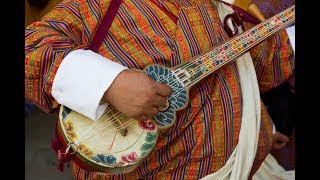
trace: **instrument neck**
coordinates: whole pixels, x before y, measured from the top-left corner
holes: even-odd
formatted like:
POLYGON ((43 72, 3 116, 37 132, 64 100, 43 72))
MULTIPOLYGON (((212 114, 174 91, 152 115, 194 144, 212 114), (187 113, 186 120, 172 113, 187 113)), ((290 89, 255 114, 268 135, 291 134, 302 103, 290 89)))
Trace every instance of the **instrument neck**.
POLYGON ((285 27, 295 22, 295 4, 289 8, 259 24, 244 32, 239 35, 234 37, 221 45, 204 54, 202 54, 196 57, 191 61, 187 62, 176 67, 173 71, 178 80, 184 87, 189 88, 207 76, 235 59, 246 52, 253 47, 273 34, 285 27))

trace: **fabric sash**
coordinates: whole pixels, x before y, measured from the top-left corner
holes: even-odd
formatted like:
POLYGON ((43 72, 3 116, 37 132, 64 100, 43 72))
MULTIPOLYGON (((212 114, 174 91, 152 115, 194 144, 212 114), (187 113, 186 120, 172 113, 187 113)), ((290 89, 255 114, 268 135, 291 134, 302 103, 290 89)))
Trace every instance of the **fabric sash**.
POLYGON ((122 0, 111 0, 110 4, 97 30, 89 47, 90 50, 97 53, 99 48, 106 36, 116 15, 121 4, 122 0))
MULTIPOLYGON (((253 164, 257 149, 261 118, 260 96, 258 84, 253 62, 249 53, 247 52, 236 61, 238 69, 243 103, 241 126, 238 144, 234 150, 230 157, 224 166, 216 172, 205 177, 202 179, 214 179, 243 180, 248 179, 253 164)), ((217 9, 222 22, 226 16, 234 12, 230 7, 225 5, 221 3, 217 3, 217 9)), ((242 29, 239 28, 241 34, 242 29)), ((232 25, 229 26, 232 28, 232 25)))
MULTIPOLYGON (((239 135, 239 140, 238 144, 224 166, 216 172, 208 175, 202 178, 204 180, 209 180, 213 179, 218 180, 244 180, 249 178, 249 177, 257 150, 259 133, 261 120, 260 94, 255 70, 252 59, 249 53, 247 52, 236 61, 240 79, 240 84, 242 92, 243 108, 241 127, 239 135)), ((271 179, 295 179, 294 171, 285 171, 270 154, 266 158, 261 166, 253 177, 254 180, 271 179)), ((235 13, 232 9, 224 4, 220 3, 216 3, 221 22, 229 14, 235 13)), ((243 31, 240 28, 240 33, 243 31)), ((232 25, 230 25, 231 29, 232 25)))
MULTIPOLYGON (((97 53, 99 48, 100 47, 108 32, 121 4, 122 0, 111 0, 110 4, 99 26, 97 30, 89 47, 90 50, 97 53)), ((61 142, 58 136, 57 128, 57 124, 55 127, 55 136, 53 140, 52 138, 51 145, 51 146, 56 153, 57 153, 59 162, 58 166, 58 170, 63 171, 65 163, 69 163, 74 156, 74 155, 69 152, 65 154, 66 146, 66 145, 61 142)))
POLYGON ((239 17, 242 20, 240 21, 247 22, 253 24, 257 24, 261 22, 256 18, 244 10, 238 7, 233 5, 234 4, 230 4, 224 1, 219 0, 217 1, 221 2, 226 5, 230 7, 236 12, 238 13, 239 17))
POLYGON ((264 180, 268 179, 273 180, 294 180, 295 178, 295 170, 291 170, 287 171, 283 168, 271 154, 268 154, 268 155, 256 173, 254 174, 253 179, 254 180, 264 180))

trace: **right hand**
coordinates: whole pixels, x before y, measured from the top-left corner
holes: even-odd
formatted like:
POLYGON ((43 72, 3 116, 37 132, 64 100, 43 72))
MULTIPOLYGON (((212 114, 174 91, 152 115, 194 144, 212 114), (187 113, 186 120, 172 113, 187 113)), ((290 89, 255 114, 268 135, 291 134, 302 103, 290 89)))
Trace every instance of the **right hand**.
POLYGON ((152 79, 146 74, 143 72, 131 70, 124 70, 117 76, 112 84, 109 88, 105 93, 102 99, 103 101, 112 105, 118 110, 128 116, 134 118, 138 120, 146 120, 150 118, 148 117, 153 117, 159 113, 159 107, 165 107, 167 102, 167 98, 172 94, 172 89, 168 85, 159 83, 152 79))

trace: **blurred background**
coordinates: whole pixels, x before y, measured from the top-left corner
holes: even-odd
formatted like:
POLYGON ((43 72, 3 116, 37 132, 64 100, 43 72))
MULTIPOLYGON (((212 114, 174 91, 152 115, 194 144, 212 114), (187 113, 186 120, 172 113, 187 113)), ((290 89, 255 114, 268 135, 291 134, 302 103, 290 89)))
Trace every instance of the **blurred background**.
POLYGON ((64 168, 64 172, 60 172, 58 169, 58 162, 57 157, 54 151, 51 147, 51 140, 54 136, 54 127, 57 119, 57 115, 47 114, 36 107, 34 107, 27 102, 26 101, 25 128, 25 180, 69 180, 73 179, 71 172, 71 168, 64 168))

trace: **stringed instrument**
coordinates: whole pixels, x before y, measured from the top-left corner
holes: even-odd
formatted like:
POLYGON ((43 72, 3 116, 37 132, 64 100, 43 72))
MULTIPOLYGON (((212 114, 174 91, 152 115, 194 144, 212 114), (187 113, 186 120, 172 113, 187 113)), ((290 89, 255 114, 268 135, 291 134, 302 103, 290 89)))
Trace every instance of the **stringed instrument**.
POLYGON ((57 130, 60 139, 64 144, 66 148, 64 152, 58 152, 62 155, 68 153, 73 155, 73 161, 83 168, 94 171, 102 172, 110 174, 119 174, 129 172, 138 167, 139 163, 143 161, 153 149, 155 147, 160 130, 164 130, 171 127, 175 123, 176 117, 176 112, 186 107, 188 100, 188 95, 190 88, 207 76, 235 59, 274 33, 295 22, 295 5, 236 36, 219 46, 206 53, 199 55, 191 60, 172 68, 169 68, 154 64, 147 66, 144 70, 145 73, 158 82, 167 84, 173 89, 173 93, 168 99, 168 106, 151 119, 146 121, 138 121, 126 116, 109 105, 105 113, 98 121, 94 121, 64 106, 60 108, 57 130))

